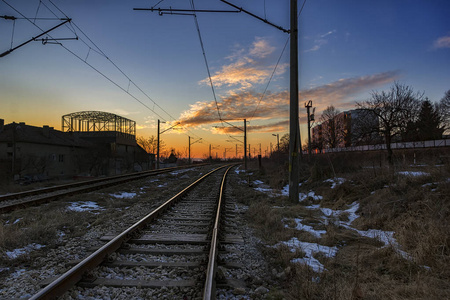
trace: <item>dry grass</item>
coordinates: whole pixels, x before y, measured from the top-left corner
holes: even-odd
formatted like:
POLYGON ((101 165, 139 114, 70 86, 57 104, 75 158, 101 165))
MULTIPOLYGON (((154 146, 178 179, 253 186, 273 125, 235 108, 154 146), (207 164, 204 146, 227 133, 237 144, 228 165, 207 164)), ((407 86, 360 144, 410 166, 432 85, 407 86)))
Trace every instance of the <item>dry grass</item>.
MULTIPOLYGON (((300 240, 338 247, 338 254, 334 257, 315 256, 327 269, 321 273, 314 273, 308 266, 291 263, 292 258, 302 257, 303 253, 293 253, 286 247, 266 248, 265 253, 278 272, 287 269, 291 270, 285 279, 279 282, 280 287, 276 291, 276 297, 293 299, 450 299, 450 183, 450 164, 440 161, 442 153, 437 151, 428 157, 423 153, 416 155, 417 165, 411 165, 414 152, 396 153, 397 164, 394 169, 388 169, 382 153, 372 153, 365 157, 361 154, 325 157, 302 165, 301 186, 300 190, 305 193, 312 191, 324 198, 319 201, 306 200, 303 204, 288 204, 286 198, 270 198, 244 185, 237 196, 246 195, 245 202, 249 205, 248 218, 258 235, 270 245, 296 237, 300 240), (347 216, 343 215, 325 225, 318 226, 317 219, 321 217, 319 212, 304 209, 304 205, 320 203, 321 207, 344 210, 355 201, 359 202, 358 218, 351 224, 360 230, 377 229, 395 232, 394 236, 400 246, 411 258, 406 260, 392 245, 385 247, 380 241, 361 236, 354 231, 338 226, 338 220, 345 221, 347 216), (288 218, 303 218, 302 223, 318 229, 326 229, 327 233, 319 239, 307 233, 289 228, 285 228, 284 224, 295 225, 288 218), (333 189, 324 180, 335 176, 346 178, 345 182, 333 189), (430 175, 423 176, 407 176, 399 174, 400 171, 422 172, 430 175), (285 204, 285 208, 273 208, 285 204)), ((287 178, 287 172, 277 165, 272 173, 270 164, 265 164, 263 171, 254 170, 251 180, 259 179, 279 189, 288 183, 279 177, 287 178)))

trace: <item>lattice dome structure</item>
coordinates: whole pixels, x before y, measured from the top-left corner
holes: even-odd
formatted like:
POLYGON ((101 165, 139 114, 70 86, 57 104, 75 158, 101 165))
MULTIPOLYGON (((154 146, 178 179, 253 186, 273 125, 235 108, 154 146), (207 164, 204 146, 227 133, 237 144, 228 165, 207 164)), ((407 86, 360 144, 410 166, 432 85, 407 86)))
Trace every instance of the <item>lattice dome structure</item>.
POLYGON ((98 111, 83 111, 69 114, 62 116, 62 132, 69 132, 91 133, 100 132, 115 132, 127 137, 135 139, 136 131, 136 122, 126 118, 110 113, 98 111))

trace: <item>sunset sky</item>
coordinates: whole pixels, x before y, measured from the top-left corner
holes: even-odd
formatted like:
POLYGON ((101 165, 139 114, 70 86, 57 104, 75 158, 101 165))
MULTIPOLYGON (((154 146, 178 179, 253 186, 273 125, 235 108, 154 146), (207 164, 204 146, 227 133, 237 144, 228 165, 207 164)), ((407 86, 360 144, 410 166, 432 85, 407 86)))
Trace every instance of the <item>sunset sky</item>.
MULTIPOLYGON (((160 17, 157 12, 137 11, 132 8, 191 8, 191 0, 144 0, 123 1, 89 0, 68 1, 58 0, 0 0, 0 16, 27 17, 33 24, 25 19, 12 20, 0 18, 0 54, 63 22, 52 18, 71 18, 72 22, 49 33, 51 38, 80 38, 61 41, 62 45, 34 41, 0 58, 0 116, 6 123, 21 122, 37 126, 50 125, 61 131, 61 117, 72 112, 97 110, 113 113, 137 121, 137 136, 155 136, 157 120, 165 121, 161 131, 180 121, 179 130, 169 130, 161 136, 167 146, 185 153, 190 135, 193 141, 202 140, 192 145, 193 156, 204 157, 211 143, 221 158, 225 148, 234 155, 237 143, 242 155, 242 132, 219 121, 219 116, 242 129, 244 117, 248 120, 248 143, 259 150, 260 143, 264 154, 270 143, 277 144, 275 134, 283 135, 288 132, 289 102, 289 44, 283 54, 289 35, 244 13, 197 13, 197 19, 214 90, 213 94, 194 16, 165 14, 160 17)), ((308 0, 299 16, 299 64, 301 136, 303 143, 307 136, 305 123, 306 113, 304 103, 311 99, 316 110, 316 120, 327 106, 332 105, 341 111, 355 108, 355 102, 369 99, 371 91, 387 89, 396 81, 422 92, 432 101, 439 101, 450 88, 450 0, 382 0, 378 1, 334 0, 308 0)), ((289 0, 229 0, 234 4, 289 30, 289 0)), ((235 10, 218 0, 195 0, 195 9, 235 10)), ((304 2, 299 0, 299 10, 304 2)))

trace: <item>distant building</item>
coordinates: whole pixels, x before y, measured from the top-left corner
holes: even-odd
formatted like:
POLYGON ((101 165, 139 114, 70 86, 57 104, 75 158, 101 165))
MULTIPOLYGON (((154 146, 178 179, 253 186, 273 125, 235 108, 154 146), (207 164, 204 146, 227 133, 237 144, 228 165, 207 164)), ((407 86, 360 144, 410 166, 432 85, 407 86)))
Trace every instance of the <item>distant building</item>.
POLYGON ((70 178, 74 176, 89 176, 114 175, 128 172, 146 170, 152 167, 150 155, 136 143, 135 132, 135 122, 110 113, 100 112, 81 112, 62 116, 62 132, 48 126, 39 127, 27 125, 23 123, 13 123, 5 125, 4 120, 0 119, 0 173, 3 175, 0 180, 17 179, 25 177, 37 180, 52 178, 70 178))
POLYGON ((378 141, 378 136, 371 135, 369 136, 362 134, 365 132, 364 128, 369 127, 379 127, 378 117, 369 111, 364 111, 360 109, 345 111, 335 116, 334 120, 329 120, 317 125, 312 128, 312 148, 321 153, 322 149, 331 148, 341 148, 370 144, 378 141), (331 122, 335 122, 333 126, 329 126, 331 122), (329 142, 333 139, 333 143, 329 142), (330 131, 332 127, 333 132, 330 131))

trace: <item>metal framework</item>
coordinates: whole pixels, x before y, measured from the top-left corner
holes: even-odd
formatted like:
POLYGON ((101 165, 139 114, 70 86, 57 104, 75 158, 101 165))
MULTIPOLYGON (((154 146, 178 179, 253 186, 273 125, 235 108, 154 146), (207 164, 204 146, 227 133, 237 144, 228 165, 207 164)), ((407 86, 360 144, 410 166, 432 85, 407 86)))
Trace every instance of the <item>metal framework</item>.
POLYGON ((69 114, 62 116, 62 132, 117 132, 135 137, 136 133, 136 122, 111 113, 96 111, 83 111, 69 114))

